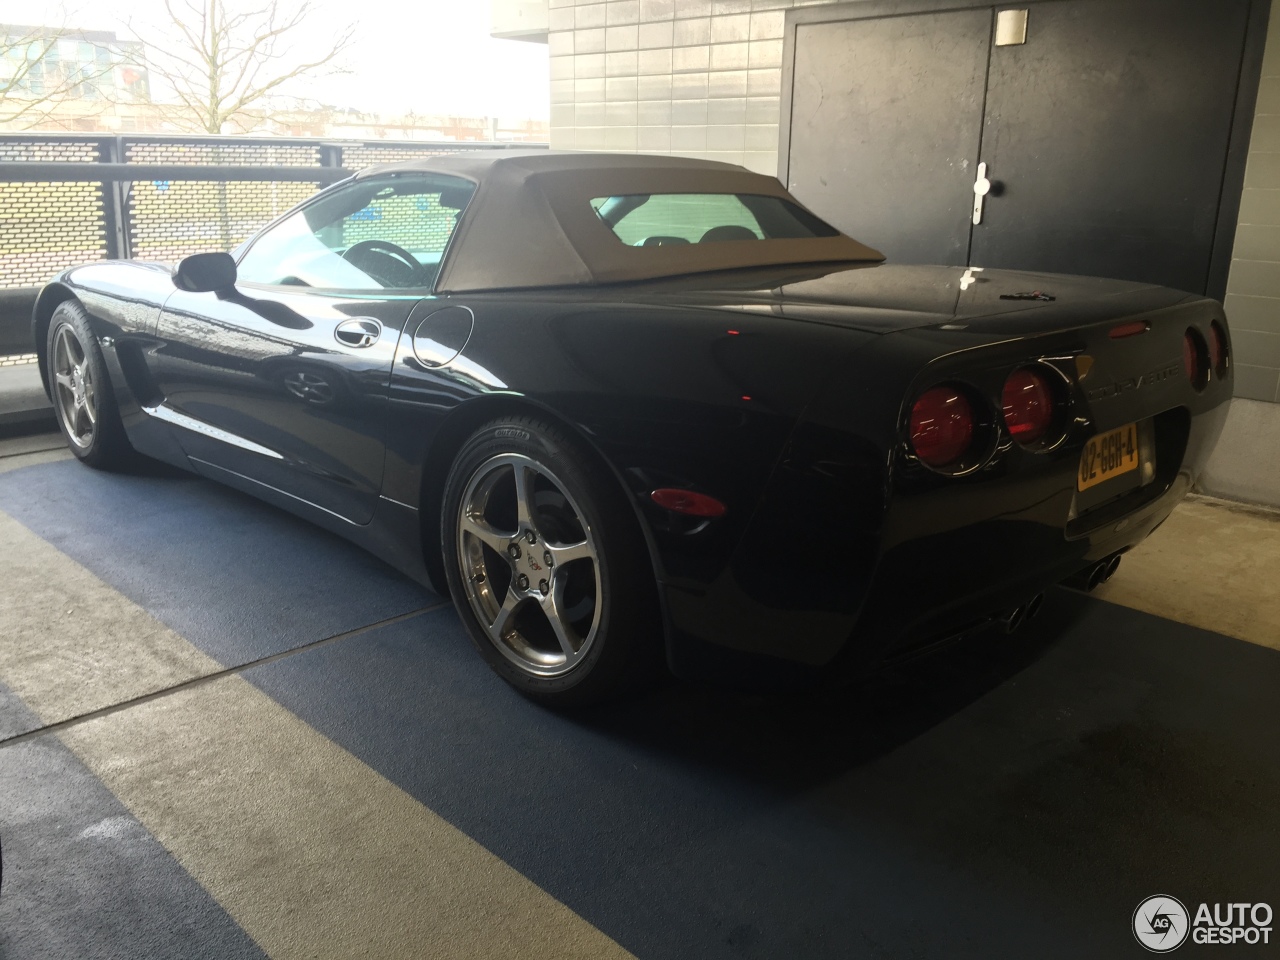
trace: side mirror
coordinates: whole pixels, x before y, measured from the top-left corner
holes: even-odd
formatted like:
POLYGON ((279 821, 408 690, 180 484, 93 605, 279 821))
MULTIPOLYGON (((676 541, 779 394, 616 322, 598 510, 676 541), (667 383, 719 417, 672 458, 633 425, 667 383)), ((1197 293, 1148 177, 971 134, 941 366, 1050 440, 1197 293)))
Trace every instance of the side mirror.
POLYGON ((173 275, 173 282, 178 289, 190 292, 215 292, 227 290, 235 286, 237 275, 236 262, 228 253, 219 252, 194 254, 189 256, 180 261, 173 275))

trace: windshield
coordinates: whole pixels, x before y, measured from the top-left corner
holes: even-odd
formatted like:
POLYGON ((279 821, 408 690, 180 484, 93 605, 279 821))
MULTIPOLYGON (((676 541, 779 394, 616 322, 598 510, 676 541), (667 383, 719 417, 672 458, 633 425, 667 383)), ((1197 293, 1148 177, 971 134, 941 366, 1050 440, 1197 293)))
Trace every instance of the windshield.
POLYGON ((355 290, 419 289, 432 286, 458 219, 475 189, 470 181, 436 175, 414 175, 351 184, 336 188, 264 232, 241 259, 238 268, 240 280, 268 284, 300 285, 355 290))

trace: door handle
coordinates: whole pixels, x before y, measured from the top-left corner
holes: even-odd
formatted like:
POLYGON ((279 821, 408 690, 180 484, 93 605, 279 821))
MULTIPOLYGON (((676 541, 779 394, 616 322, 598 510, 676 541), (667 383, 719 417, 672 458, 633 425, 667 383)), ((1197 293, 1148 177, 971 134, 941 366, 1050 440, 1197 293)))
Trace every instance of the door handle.
POLYGON ((992 183, 987 177, 987 165, 984 161, 977 165, 977 178, 972 186, 975 197, 972 220, 973 225, 979 225, 982 221, 985 197, 989 194, 992 188, 992 183))
POLYGON ((378 342, 382 329, 382 325, 378 320, 371 318, 356 318, 342 322, 336 327, 334 335, 337 341, 347 346, 355 348, 367 348, 378 342))

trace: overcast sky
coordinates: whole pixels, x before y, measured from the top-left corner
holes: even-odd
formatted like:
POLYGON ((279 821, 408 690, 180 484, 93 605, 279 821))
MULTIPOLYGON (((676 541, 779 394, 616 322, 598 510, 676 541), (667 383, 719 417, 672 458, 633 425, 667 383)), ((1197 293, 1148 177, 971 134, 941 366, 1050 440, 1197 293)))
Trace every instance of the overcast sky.
MULTIPOLYGON (((546 119, 549 112, 547 48, 546 44, 492 39, 489 35, 490 0, 359 0, 355 3, 338 0, 312 0, 317 12, 298 37, 299 48, 323 42, 349 21, 356 24, 356 40, 347 57, 352 73, 309 81, 288 93, 336 105, 386 113, 415 112, 546 119)), ((115 30, 120 36, 128 36, 127 22, 139 39, 148 40, 148 32, 165 17, 162 0, 115 0, 111 3, 70 0, 62 10, 42 0, 0 0, 0 23, 32 24, 36 20, 86 29, 115 30)), ((224 0, 229 8, 245 3, 261 9, 251 0, 224 0)))

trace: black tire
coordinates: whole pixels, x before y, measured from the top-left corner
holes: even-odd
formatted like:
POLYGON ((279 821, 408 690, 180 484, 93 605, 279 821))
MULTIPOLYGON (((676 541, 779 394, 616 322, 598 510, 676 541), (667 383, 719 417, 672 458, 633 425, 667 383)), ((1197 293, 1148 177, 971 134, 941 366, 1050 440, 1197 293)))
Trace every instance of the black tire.
POLYGON ((576 706, 614 698, 648 683, 662 672, 662 648, 654 580, 643 538, 618 483, 590 452, 559 428, 533 418, 514 416, 490 421, 474 433, 458 452, 446 483, 441 516, 442 548, 450 591, 470 639, 493 670, 524 695, 550 706, 576 706), (527 483, 528 522, 522 520, 517 507, 517 473, 522 471, 527 483), (508 619, 500 619, 508 602, 518 605, 508 619))
POLYGON ((104 359, 86 312, 80 302, 69 300, 58 305, 52 314, 46 338, 47 381, 57 420, 70 449, 83 462, 98 469, 119 469, 130 464, 135 455, 125 433, 104 359), (63 359, 74 362, 68 366, 63 359))

